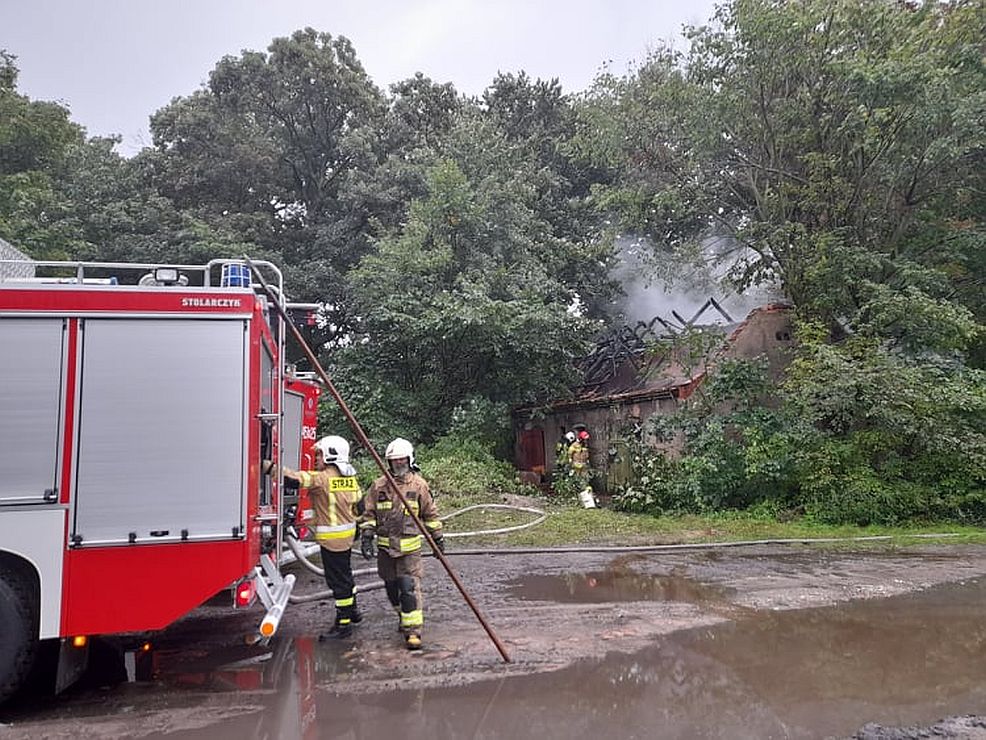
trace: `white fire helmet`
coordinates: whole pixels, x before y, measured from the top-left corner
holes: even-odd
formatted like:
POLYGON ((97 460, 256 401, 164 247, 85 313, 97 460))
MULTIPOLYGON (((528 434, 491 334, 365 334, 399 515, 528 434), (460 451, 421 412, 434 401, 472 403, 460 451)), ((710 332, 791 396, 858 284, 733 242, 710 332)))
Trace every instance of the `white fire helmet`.
POLYGON ((566 433, 565 436, 565 440, 570 443, 574 443, 576 439, 576 437, 575 433, 570 431, 570 432, 566 433))
POLYGON ((408 441, 402 438, 396 438, 388 444, 385 453, 386 460, 392 460, 404 458, 408 458, 413 467, 414 461, 414 449, 412 444, 408 441))
POLYGON ((312 446, 322 454, 322 459, 325 464, 344 463, 349 463, 350 445, 345 439, 339 436, 331 435, 320 439, 312 446))

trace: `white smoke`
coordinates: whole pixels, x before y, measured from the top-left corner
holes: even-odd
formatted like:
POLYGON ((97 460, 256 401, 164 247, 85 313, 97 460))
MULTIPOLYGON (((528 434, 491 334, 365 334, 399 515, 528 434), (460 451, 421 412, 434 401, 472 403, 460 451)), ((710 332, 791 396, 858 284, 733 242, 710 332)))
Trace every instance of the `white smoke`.
MULTIPOLYGON (((735 322, 742 321, 753 309, 781 298, 780 287, 772 283, 753 286, 740 294, 730 282, 728 273, 748 256, 726 240, 711 238, 703 242, 700 253, 691 261, 661 254, 645 239, 624 236, 617 239, 617 264, 612 274, 621 285, 625 294, 618 306, 618 313, 625 323, 632 325, 639 321, 648 322, 656 316, 673 321, 672 310, 688 321, 711 297, 717 301, 735 322)), ((698 320, 698 324, 728 324, 727 320, 711 307, 698 320)))

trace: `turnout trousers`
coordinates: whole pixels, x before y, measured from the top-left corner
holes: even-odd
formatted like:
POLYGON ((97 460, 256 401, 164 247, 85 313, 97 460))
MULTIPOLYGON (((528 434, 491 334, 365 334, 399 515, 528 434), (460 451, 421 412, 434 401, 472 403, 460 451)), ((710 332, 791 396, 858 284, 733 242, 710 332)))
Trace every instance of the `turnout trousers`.
POLYGON ((423 594, 421 588, 421 582, 423 574, 423 565, 420 552, 413 552, 395 558, 382 549, 378 553, 378 573, 384 583, 388 599, 400 618, 400 630, 405 635, 415 635, 420 637, 423 625, 423 594))
POLYGON ((351 558, 351 551, 348 549, 337 553, 320 546, 321 557, 326 584, 333 594, 336 609, 335 626, 340 627, 350 625, 354 621, 360 621, 356 604, 354 577, 352 573, 351 558))

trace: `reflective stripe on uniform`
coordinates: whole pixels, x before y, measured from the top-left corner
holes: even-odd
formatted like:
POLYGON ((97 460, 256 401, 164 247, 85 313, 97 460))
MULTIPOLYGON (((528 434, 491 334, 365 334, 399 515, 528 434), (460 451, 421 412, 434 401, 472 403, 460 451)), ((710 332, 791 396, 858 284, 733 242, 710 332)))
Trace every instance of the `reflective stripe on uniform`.
POLYGON ((319 540, 340 539, 354 536, 356 529, 355 522, 330 526, 320 525, 316 526, 315 531, 315 539, 319 540))
MULTIPOLYGON (((388 511, 394 509, 394 502, 390 501, 378 501, 375 508, 379 511, 388 511)), ((412 499, 408 501, 410 509, 417 513, 419 510, 419 505, 417 501, 412 499)))
POLYGON ((423 626, 423 610, 418 609, 413 611, 405 613, 406 612, 401 612, 400 616, 401 620, 401 626, 404 627, 423 626))
POLYGON ((341 599, 335 599, 335 607, 346 607, 354 605, 354 597, 351 596, 347 598, 341 599))
MULTIPOLYGON (((413 552, 421 549, 422 535, 415 535, 415 536, 399 538, 399 548, 402 553, 413 552)), ((378 547, 389 548, 391 545, 391 538, 386 536, 378 536, 377 541, 378 547)))
POLYGON ((424 522, 426 526, 429 530, 437 530, 442 529, 443 525, 440 520, 433 520, 431 521, 426 521, 424 522))
POLYGON ((298 474, 300 484, 302 488, 307 488, 311 487, 313 480, 314 476, 310 473, 305 471, 299 471, 298 474))

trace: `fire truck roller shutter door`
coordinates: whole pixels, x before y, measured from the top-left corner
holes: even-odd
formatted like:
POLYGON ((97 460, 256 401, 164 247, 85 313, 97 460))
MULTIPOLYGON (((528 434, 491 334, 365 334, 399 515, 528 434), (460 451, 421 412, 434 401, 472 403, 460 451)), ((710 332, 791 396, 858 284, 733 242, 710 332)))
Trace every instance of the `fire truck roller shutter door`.
POLYGON ((0 472, 0 504, 57 503, 56 483, 58 452, 60 406, 63 400, 62 381, 64 370, 64 332, 62 319, 2 317, 0 321, 0 472))
POLYGON ((225 539, 242 524, 245 454, 247 333, 242 319, 89 319, 84 322, 81 345, 83 354, 80 398, 77 490, 73 533, 82 537, 82 545, 131 541, 134 532, 138 543, 179 540, 184 529, 190 539, 225 539))
POLYGON ((302 469, 301 452, 302 427, 304 396, 293 392, 285 391, 283 399, 284 405, 283 413, 281 451, 283 464, 295 469, 302 469))

